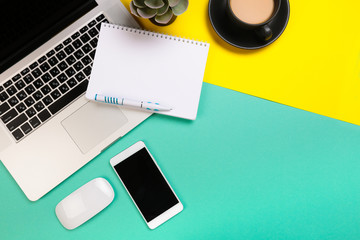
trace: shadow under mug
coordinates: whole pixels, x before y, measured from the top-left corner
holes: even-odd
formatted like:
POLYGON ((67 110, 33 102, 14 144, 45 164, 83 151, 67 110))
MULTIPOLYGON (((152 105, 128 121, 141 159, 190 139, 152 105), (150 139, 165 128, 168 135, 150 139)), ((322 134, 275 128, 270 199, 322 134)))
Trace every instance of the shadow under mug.
POLYGON ((274 10, 270 18, 264 22, 257 24, 252 24, 245 22, 241 20, 236 16, 232 10, 230 3, 231 0, 226 0, 226 8, 227 14, 232 23, 238 26, 243 29, 248 30, 253 30, 261 40, 266 41, 270 40, 272 38, 273 34, 273 33, 269 25, 270 22, 275 18, 279 11, 281 3, 281 0, 273 0, 274 2, 274 10))

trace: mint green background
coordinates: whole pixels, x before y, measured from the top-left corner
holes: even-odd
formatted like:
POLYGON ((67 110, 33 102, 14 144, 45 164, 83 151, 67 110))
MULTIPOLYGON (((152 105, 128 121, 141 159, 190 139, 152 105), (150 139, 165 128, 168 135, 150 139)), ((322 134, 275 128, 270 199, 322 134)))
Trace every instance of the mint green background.
POLYGON ((212 239, 337 239, 341 240, 360 239, 360 127, 229 90, 204 83, 197 121, 191 121, 158 115, 151 117, 52 191, 37 202, 29 202, 1 163, 0 165, 0 239, 212 239), (184 205, 184 211, 155 230, 149 230, 108 163, 110 158, 139 140, 143 140, 147 145, 184 205), (57 203, 74 190, 92 179, 100 176, 107 178, 114 188, 116 196, 114 202, 98 215, 80 227, 72 231, 65 230, 57 220, 54 210, 57 203))

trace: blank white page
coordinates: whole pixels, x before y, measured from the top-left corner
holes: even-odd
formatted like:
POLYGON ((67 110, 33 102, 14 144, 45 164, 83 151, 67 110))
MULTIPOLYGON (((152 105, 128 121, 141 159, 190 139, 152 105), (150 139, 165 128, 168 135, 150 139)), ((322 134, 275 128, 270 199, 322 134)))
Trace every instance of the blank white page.
POLYGON ((86 95, 88 99, 94 100, 95 94, 99 94, 112 97, 122 97, 134 100, 158 102, 171 107, 171 111, 158 112, 158 113, 188 119, 195 120, 196 118, 207 57, 209 49, 209 44, 151 32, 143 30, 109 24, 102 24, 94 62, 86 95))

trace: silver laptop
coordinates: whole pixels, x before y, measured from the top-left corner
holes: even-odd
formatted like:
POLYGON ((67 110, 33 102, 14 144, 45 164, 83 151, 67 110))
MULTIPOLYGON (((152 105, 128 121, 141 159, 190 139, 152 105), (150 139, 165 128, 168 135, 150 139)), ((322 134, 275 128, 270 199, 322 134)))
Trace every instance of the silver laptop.
POLYGON ((28 198, 33 201, 37 200, 83 166, 108 146, 146 119, 150 114, 144 112, 89 102, 84 97, 88 82, 95 53, 101 22, 109 22, 137 27, 137 24, 119 0, 28 0, 18 5, 16 1, 9 1, 1 7, 2 18, 7 20, 0 23, 0 125, 0 159, 28 198))

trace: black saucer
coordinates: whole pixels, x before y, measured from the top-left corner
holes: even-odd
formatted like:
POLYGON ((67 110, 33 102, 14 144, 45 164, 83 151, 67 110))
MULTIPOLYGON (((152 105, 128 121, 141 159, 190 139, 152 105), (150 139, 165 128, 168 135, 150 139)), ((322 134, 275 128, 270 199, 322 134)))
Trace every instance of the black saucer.
POLYGON ((260 40, 254 31, 244 30, 235 25, 231 22, 226 14, 226 1, 222 0, 209 0, 209 17, 212 25, 217 34, 224 40, 228 43, 236 47, 246 49, 256 49, 261 48, 267 46, 275 41, 282 34, 286 27, 288 22, 290 13, 290 9, 289 0, 282 0, 280 8, 278 13, 274 20, 269 23, 269 25, 273 32, 273 35, 271 39, 267 41, 260 40))

